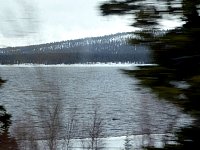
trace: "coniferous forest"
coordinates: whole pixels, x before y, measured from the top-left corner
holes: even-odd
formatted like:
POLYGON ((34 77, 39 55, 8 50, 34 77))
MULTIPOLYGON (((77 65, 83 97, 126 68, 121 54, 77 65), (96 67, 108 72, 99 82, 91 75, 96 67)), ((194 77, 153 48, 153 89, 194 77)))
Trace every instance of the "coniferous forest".
POLYGON ((26 46, 22 47, 16 47, 0 48, 0 64, 22 64, 26 63, 33 64, 61 64, 94 63, 98 62, 105 63, 110 62, 117 63, 115 62, 130 63, 151 63, 150 56, 150 52, 148 46, 143 44, 139 44, 131 45, 128 41, 133 35, 130 33, 119 33, 115 34, 106 36, 81 39, 50 43, 46 44, 26 46))

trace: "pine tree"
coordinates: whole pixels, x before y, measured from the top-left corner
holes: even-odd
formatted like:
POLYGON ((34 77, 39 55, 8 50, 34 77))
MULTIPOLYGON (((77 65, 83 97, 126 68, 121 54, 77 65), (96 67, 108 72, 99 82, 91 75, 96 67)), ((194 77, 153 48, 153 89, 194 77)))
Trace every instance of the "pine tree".
MULTIPOLYGON (((139 37, 136 39, 132 39, 131 43, 143 43, 148 44, 152 51, 153 63, 158 64, 155 66, 144 66, 137 70, 128 72, 129 74, 133 74, 140 80, 142 85, 149 87, 161 98, 170 101, 184 109, 188 113, 194 116, 196 120, 191 126, 181 129, 176 132, 177 140, 177 144, 168 144, 162 149, 200 149, 200 128, 199 124, 200 120, 200 43, 200 15, 199 11, 200 0, 154 0, 156 1, 148 0, 112 0, 101 5, 100 8, 103 15, 124 15, 129 14, 133 15, 134 21, 133 26, 142 28, 135 33, 139 37), (161 19, 165 19, 165 17, 177 18, 183 22, 183 25, 174 29, 162 32, 159 29, 158 25, 161 19)), ((148 148, 152 150, 156 148, 148 148)))
MULTIPOLYGON (((11 137, 9 133, 9 128, 11 124, 11 115, 7 113, 6 109, 5 108, 5 107, 0 105, 0 150, 18 150, 17 142, 16 142, 15 138, 11 137)), ((3 81, 2 83, 5 81, 1 80, 3 81)))

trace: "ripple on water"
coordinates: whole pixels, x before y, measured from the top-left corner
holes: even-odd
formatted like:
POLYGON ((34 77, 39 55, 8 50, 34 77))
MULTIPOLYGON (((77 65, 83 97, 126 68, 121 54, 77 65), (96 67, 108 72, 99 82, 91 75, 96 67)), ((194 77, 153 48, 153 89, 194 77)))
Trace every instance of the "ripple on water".
POLYGON ((3 79, 7 79, 9 81, 0 89, 1 99, 1 104, 5 105, 9 112, 13 115, 13 123, 16 125, 18 120, 26 116, 23 114, 31 114, 34 116, 38 116, 39 112, 38 113, 39 108, 43 107, 43 109, 52 107, 59 103, 62 108, 62 119, 65 123, 67 116, 69 116, 71 108, 77 107, 77 118, 80 122, 81 125, 83 122, 88 123, 91 121, 92 114, 94 111, 94 107, 97 107, 100 114, 103 119, 106 133, 110 136, 117 136, 126 135, 127 131, 133 133, 141 134, 148 129, 149 132, 154 133, 162 133, 166 131, 168 126, 174 123, 175 126, 179 126, 182 124, 186 124, 191 122, 190 116, 184 114, 177 108, 175 106, 164 101, 157 100, 155 96, 150 93, 147 89, 143 89, 137 85, 137 80, 129 77, 125 75, 120 71, 120 67, 72 67, 52 67, 48 66, 38 67, 0 67, 0 75, 3 79))

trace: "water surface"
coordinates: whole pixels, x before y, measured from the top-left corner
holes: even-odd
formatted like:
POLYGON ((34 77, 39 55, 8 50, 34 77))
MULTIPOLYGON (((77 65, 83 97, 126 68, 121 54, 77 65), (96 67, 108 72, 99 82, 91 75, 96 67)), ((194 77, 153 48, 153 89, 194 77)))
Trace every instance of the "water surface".
MULTIPOLYGON (((172 126, 179 127, 190 122, 191 118, 187 115, 182 113, 179 109, 163 100, 158 100, 155 95, 151 94, 150 90, 138 86, 138 80, 132 77, 126 75, 119 69, 130 69, 130 67, 122 66, 97 66, 93 65, 83 66, 53 66, 8 66, 0 66, 0 76, 4 79, 8 80, 0 90, 1 100, 1 104, 5 105, 8 112, 12 114, 13 126, 14 126, 21 120, 27 119, 27 115, 34 116, 38 116, 38 108, 43 109, 49 108, 55 106, 56 104, 60 104, 62 111, 62 119, 66 124, 66 119, 71 109, 75 107, 77 108, 77 117, 80 123, 81 122, 87 123, 91 121, 91 117, 95 108, 98 108, 98 112, 103 119, 104 124, 105 136, 120 136, 128 134, 142 134, 146 133, 161 134, 167 131, 172 126)), ((36 120, 36 124, 40 122, 36 120)))

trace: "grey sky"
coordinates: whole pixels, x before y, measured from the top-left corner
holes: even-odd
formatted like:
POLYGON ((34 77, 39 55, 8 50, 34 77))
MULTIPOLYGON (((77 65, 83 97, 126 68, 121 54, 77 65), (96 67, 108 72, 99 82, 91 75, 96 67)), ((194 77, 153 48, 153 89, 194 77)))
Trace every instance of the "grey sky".
POLYGON ((101 2, 106 0, 45 0, 0 0, 0 47, 13 46, 26 45, 42 43, 50 42, 59 41, 70 39, 74 39, 93 36, 97 36, 120 32, 128 31, 132 31, 135 29, 129 26, 132 20, 130 16, 122 16, 102 17, 99 12, 98 7, 101 2))
POLYGON ((0 47, 34 44, 66 40, 92 36, 96 36, 114 33, 133 30, 132 27, 129 27, 126 19, 121 17, 101 17, 98 8, 99 2, 102 2, 104 0, 75 0, 77 1, 69 0, 0 0, 0 47))

